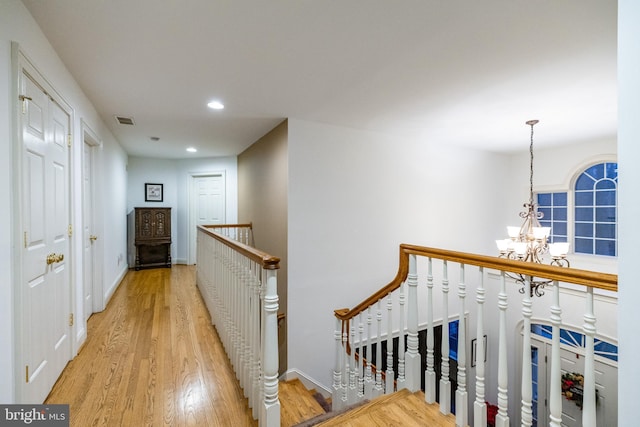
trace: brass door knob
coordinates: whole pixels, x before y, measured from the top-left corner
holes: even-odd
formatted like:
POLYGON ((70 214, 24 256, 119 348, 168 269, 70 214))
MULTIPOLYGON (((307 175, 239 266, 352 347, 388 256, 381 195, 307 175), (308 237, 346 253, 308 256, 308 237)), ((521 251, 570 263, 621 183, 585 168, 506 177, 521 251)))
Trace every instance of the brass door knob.
POLYGON ((50 253, 52 254, 47 255, 46 261, 48 266, 49 265, 52 264, 56 262, 57 256, 55 253, 50 253))

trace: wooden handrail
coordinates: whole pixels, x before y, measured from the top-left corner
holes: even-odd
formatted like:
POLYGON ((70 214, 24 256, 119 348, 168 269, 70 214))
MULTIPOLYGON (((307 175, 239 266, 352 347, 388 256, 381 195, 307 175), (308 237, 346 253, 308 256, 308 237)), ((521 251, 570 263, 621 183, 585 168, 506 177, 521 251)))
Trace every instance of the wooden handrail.
MULTIPOLYGON (((264 269, 271 270, 276 270, 280 268, 280 258, 276 257, 230 238, 210 230, 206 227, 224 227, 219 225, 211 226, 205 226, 199 225, 198 229, 210 236, 221 242, 250 259, 260 264, 264 269)), ((241 225, 231 225, 236 227, 241 225)))
POLYGON ((229 224, 209 225, 203 225, 203 227, 208 228, 247 228, 252 229, 252 223, 248 223, 246 224, 229 224))
POLYGON ((419 246, 401 243, 399 253, 399 267, 395 278, 387 285, 376 292, 352 309, 338 309, 334 311, 336 317, 344 321, 354 317, 382 298, 401 286, 407 277, 409 266, 409 255, 415 255, 456 262, 462 264, 471 265, 546 279, 567 283, 582 285, 605 290, 617 292, 618 284, 618 276, 614 274, 602 273, 592 271, 539 264, 495 257, 419 246))

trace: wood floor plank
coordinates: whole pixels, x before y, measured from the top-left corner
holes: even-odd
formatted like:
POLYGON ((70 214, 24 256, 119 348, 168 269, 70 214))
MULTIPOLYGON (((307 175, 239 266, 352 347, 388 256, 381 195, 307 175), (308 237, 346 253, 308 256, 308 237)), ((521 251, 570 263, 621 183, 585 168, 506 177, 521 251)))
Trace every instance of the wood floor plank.
POLYGON ((245 399, 195 284, 195 267, 175 266, 169 270, 164 268, 128 272, 105 311, 92 315, 87 324, 88 337, 79 354, 67 365, 45 403, 69 403, 72 426, 185 426, 194 425, 254 427, 259 424, 252 418, 245 399))

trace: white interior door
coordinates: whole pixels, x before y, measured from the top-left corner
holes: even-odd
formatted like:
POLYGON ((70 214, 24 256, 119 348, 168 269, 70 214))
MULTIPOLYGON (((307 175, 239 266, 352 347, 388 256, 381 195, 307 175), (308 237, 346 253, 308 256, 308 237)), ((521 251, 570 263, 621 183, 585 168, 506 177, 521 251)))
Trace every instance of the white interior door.
POLYGON ((22 398, 25 403, 42 403, 71 356, 71 338, 70 311, 71 291, 69 265, 70 245, 68 237, 69 215, 69 157, 67 144, 70 128, 70 114, 51 98, 24 68, 20 77, 21 94, 24 98, 21 124, 23 140, 22 155, 22 219, 24 241, 23 245, 20 320, 18 331, 20 335, 22 361, 26 372, 22 398))
POLYGON ((224 224, 226 208, 225 205, 225 177, 223 173, 215 173, 217 174, 198 175, 192 176, 191 195, 190 199, 191 201, 190 241, 189 264, 195 264, 196 244, 196 227, 199 225, 205 225, 224 224))
POLYGON ((83 308, 85 320, 89 318, 93 312, 93 308, 94 304, 93 300, 95 269, 94 270, 95 260, 94 242, 98 238, 93 232, 94 228, 93 219, 93 155, 92 146, 85 141, 83 145, 83 254, 83 308))

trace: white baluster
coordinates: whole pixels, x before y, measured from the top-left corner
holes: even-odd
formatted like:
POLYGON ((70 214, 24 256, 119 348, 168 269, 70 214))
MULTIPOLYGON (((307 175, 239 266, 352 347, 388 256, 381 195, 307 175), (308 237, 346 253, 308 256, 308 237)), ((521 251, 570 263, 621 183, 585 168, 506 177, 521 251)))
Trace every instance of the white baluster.
POLYGON ((443 263, 443 276, 442 283, 443 305, 442 309, 443 315, 441 341, 441 365, 440 392, 440 412, 446 415, 451 412, 451 384, 449 380, 449 331, 448 308, 448 295, 449 291, 448 272, 448 267, 446 259, 443 263))
POLYGON ((404 316, 405 312, 405 294, 406 284, 402 283, 399 290, 399 332, 398 355, 398 366, 397 391, 406 388, 405 363, 405 356, 406 352, 404 335, 405 336, 404 316))
POLYGON ((560 306, 559 293, 559 285, 557 281, 553 281, 553 301, 550 309, 551 313, 550 318, 552 325, 552 337, 551 360, 549 394, 550 422, 550 427, 560 427, 562 419, 561 371, 560 342, 561 315, 562 311, 560 306))
POLYGON ((476 398, 474 404, 474 427, 486 427, 487 421, 487 410, 485 400, 485 361, 484 357, 485 353, 484 342, 484 307, 485 299, 484 276, 484 267, 479 267, 480 277, 479 285, 476 292, 477 314, 476 327, 476 350, 475 354, 476 380, 476 384, 475 388, 476 394, 476 398))
POLYGON ((466 295, 465 272, 465 266, 460 263, 460 273, 458 289, 458 293, 460 305, 458 332, 458 342, 457 353, 458 359, 456 401, 456 425, 460 427, 465 427, 468 423, 468 393, 466 387, 466 319, 465 315, 466 309, 466 295))
POLYGON ((596 330, 596 318, 594 314, 594 309, 593 288, 588 287, 586 294, 586 310, 584 316, 584 321, 583 330, 585 334, 585 365, 583 393, 583 408, 582 419, 583 427, 596 427, 596 389, 595 384, 594 341, 596 330))
POLYGON ((341 397, 342 375, 342 368, 343 364, 342 359, 344 352, 342 342, 342 321, 336 317, 336 327, 334 332, 335 346, 335 354, 332 391, 332 410, 340 410, 342 401, 341 397))
POLYGON ((371 399, 373 396, 373 391, 375 382, 372 373, 372 363, 373 359, 372 344, 373 339, 372 330, 372 323, 373 317, 371 311, 371 307, 368 307, 367 312, 367 348, 366 355, 367 361, 365 370, 364 389, 364 397, 367 399, 371 399))
POLYGON ((356 375, 357 371, 356 367, 355 348, 355 333, 356 327, 355 322, 355 318, 351 318, 349 321, 350 329, 350 337, 349 347, 351 351, 350 357, 349 372, 349 381, 348 402, 350 405, 355 403, 357 400, 357 377, 356 375))
POLYGON ((406 388, 413 392, 420 390, 420 370, 421 358, 418 347, 418 304, 417 287, 418 283, 417 276, 416 255, 409 255, 409 270, 407 278, 407 347, 405 359, 405 366, 406 388))
POLYGON ((266 270, 264 305, 264 337, 263 354, 264 392, 264 410, 261 424, 268 427, 275 426, 280 426, 280 403, 278 397, 278 334, 277 315, 279 304, 279 300, 277 292, 277 270, 266 270))
POLYGON ((349 378, 349 355, 347 354, 348 342, 348 323, 344 322, 343 323, 342 340, 344 356, 343 358, 342 377, 341 387, 342 395, 341 397, 342 401, 341 406, 344 407, 348 406, 348 400, 349 378))
POLYGON ((507 349, 507 316, 508 300, 506 290, 505 272, 501 271, 500 292, 498 297, 499 319, 498 373, 498 413, 496 416, 496 427, 509 427, 510 423, 508 412, 508 372, 507 349))
POLYGON ((364 334, 364 324, 362 320, 363 314, 361 311, 358 316, 359 345, 359 349, 358 374, 358 401, 364 400, 364 374, 365 376, 364 367, 364 342, 363 338, 364 334))
POLYGON ((375 386, 373 392, 373 396, 376 397, 384 393, 382 379, 382 359, 381 346, 382 342, 381 338, 382 326, 382 316, 381 303, 380 299, 377 303, 377 333, 376 356, 376 375, 375 386))
POLYGON ((427 290, 427 343, 426 358, 425 381, 425 401, 428 403, 434 403, 436 400, 436 374, 434 368, 434 338, 433 315, 433 283, 432 258, 428 258, 427 290))
POLYGON ((259 415, 258 410, 260 406, 260 400, 262 393, 260 385, 261 377, 261 332, 260 328, 261 316, 261 308, 260 304, 261 298, 261 283, 259 277, 261 276, 257 276, 253 283, 253 287, 252 291, 253 297, 252 341, 252 385, 254 406, 252 406, 254 419, 257 419, 259 415))
POLYGON ((522 379, 521 390, 522 394, 521 409, 521 422, 522 426, 532 426, 532 375, 531 352, 531 328, 532 306, 532 301, 530 297, 533 277, 529 277, 525 283, 525 290, 522 302, 522 313, 524 321, 523 326, 522 368, 522 379))
POLYGON ((385 392, 387 394, 394 393, 394 388, 395 374, 393 368, 393 328, 392 315, 393 303, 391 295, 390 293, 387 297, 387 345, 386 349, 387 353, 386 357, 386 361, 385 392))

